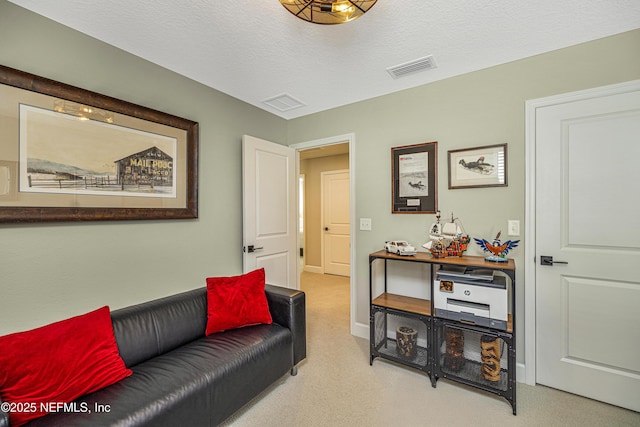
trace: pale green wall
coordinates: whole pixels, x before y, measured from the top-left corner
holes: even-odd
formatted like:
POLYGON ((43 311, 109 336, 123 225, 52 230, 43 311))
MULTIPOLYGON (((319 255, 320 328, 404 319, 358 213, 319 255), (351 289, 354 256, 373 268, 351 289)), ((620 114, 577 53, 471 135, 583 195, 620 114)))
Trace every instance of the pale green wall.
MULTIPOLYGON (((22 225, 8 224, 0 225, 0 334, 30 328, 106 305, 116 308, 204 285, 206 276, 239 274, 242 270, 241 238, 241 135, 246 134, 282 143, 286 142, 286 121, 249 105, 4 1, 0 1, 0 64, 77 86, 199 122, 200 126, 199 191, 199 220, 63 223, 22 225)), ((0 141, 0 144, 13 144, 17 141, 0 141)))
MULTIPOLYGON (((354 132, 356 141, 355 150, 350 154, 355 156, 356 216, 372 218, 373 231, 356 231, 356 322, 368 325, 368 254, 383 248, 384 239, 406 239, 418 246, 425 242, 427 226, 434 220, 434 215, 391 215, 391 147, 438 140, 438 205, 445 216, 452 211, 462 220, 467 232, 474 237, 493 238, 500 229, 506 237, 507 219, 519 219, 523 234, 525 222, 525 100, 532 99, 640 78, 640 31, 634 31, 453 78, 288 121, 288 142, 292 144, 354 132), (447 150, 501 143, 508 143, 508 188, 500 188, 447 190, 447 150)), ((517 264, 518 316, 518 361, 524 360, 524 243, 522 234, 520 247, 512 252, 517 264)), ((469 254, 482 254, 473 243, 469 254)))
MULTIPOLYGON (((524 104, 526 100, 640 78, 640 30, 611 37, 293 120, 286 121, 8 3, 0 0, 0 64, 9 66, 200 122, 200 219, 192 221, 163 221, 14 225, 0 225, 0 334, 25 329, 108 304, 115 308, 203 285, 208 275, 233 274, 241 272, 241 135, 245 133, 273 141, 291 144, 355 132, 356 216, 373 218, 373 232, 357 232, 356 282, 357 322, 368 325, 368 283, 367 254, 381 248, 386 238, 404 238, 421 245, 434 215, 392 215, 390 204, 390 147, 438 140, 439 206, 445 214, 453 210, 473 236, 490 238, 499 230, 506 230, 507 219, 521 219, 524 232, 524 104), (447 190, 446 150, 508 142, 509 182, 508 188, 447 190)), ((523 360, 523 268, 518 268, 519 316, 518 360, 523 360)), ((518 265, 523 266, 523 243, 513 253, 518 265)))

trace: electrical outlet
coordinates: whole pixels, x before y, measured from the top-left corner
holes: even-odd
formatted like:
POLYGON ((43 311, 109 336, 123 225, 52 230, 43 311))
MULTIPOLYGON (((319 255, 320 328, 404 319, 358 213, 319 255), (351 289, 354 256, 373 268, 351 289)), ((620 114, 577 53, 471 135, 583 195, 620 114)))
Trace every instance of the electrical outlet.
POLYGON ((508 223, 508 235, 511 236, 519 236, 520 234, 520 221, 518 220, 509 220, 508 223))
POLYGON ((373 230, 372 229, 372 223, 371 218, 360 218, 360 230, 369 231, 373 230))

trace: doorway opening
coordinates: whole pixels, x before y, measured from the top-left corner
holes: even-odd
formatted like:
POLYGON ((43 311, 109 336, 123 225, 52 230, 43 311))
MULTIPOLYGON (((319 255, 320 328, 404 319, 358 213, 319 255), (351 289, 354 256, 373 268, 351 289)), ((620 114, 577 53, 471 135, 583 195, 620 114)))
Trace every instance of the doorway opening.
MULTIPOLYGON (((344 276, 334 276, 343 282, 348 281, 350 330, 353 335, 364 337, 368 336, 368 325, 356 325, 355 320, 356 307, 355 288, 355 236, 354 229, 350 225, 355 223, 355 177, 354 160, 355 135, 347 134, 291 145, 297 153, 298 176, 302 178, 305 186, 300 186, 300 199, 305 203, 299 203, 299 215, 303 220, 299 223, 300 260, 300 281, 305 280, 307 273, 320 274, 331 277, 325 274, 324 249, 323 239, 326 226, 322 224, 322 211, 319 200, 321 200, 321 184, 316 184, 315 189, 312 181, 321 182, 321 172, 344 170, 348 171, 348 181, 347 186, 349 193, 347 213, 349 228, 347 236, 341 240, 348 246, 345 250, 348 261, 348 274, 344 276)), ((344 183, 338 186, 344 189, 344 183)), ((303 287, 301 281, 299 288, 303 287)))
POLYGON ((349 243, 350 210, 349 189, 349 147, 347 142, 328 146, 299 151, 299 176, 304 182, 300 187, 299 210, 301 239, 302 270, 306 272, 350 276, 349 243))

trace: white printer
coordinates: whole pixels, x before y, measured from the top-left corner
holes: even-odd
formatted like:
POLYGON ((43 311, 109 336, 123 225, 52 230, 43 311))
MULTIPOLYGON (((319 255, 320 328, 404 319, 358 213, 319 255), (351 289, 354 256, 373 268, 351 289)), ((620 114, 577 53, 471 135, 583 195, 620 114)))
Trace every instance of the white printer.
POLYGON ((506 281, 505 277, 498 275, 494 275, 493 271, 468 269, 465 267, 445 266, 438 271, 434 283, 434 305, 438 317, 504 330, 507 330, 508 310, 508 299, 506 281))

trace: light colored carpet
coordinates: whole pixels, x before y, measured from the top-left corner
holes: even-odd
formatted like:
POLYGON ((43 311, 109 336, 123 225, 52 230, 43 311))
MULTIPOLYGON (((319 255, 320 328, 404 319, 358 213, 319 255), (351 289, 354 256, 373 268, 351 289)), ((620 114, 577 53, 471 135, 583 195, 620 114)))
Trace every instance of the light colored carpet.
POLYGON ((542 386, 517 385, 517 416, 513 416, 510 404, 504 398, 443 379, 438 380, 437 388, 432 388, 428 376, 419 371, 378 358, 369 366, 369 341, 351 335, 349 329, 349 278, 303 272, 300 288, 306 292, 307 312, 307 359, 300 364, 297 376, 286 376, 224 423, 226 427, 361 426, 592 426, 640 426, 640 414, 634 412, 542 386))

